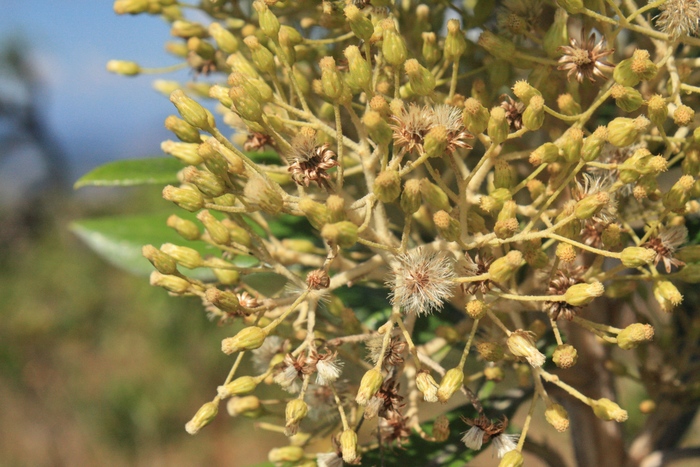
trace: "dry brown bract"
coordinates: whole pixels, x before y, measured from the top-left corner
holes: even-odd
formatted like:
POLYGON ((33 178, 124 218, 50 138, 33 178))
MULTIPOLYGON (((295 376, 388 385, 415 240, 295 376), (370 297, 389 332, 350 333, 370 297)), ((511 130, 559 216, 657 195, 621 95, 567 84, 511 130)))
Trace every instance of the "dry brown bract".
POLYGON ((597 77, 606 78, 602 71, 610 71, 615 68, 603 58, 614 53, 614 49, 606 49, 604 39, 596 44, 595 40, 596 38, 595 33, 591 33, 586 40, 586 30, 581 30, 581 41, 574 38, 570 38, 570 46, 562 46, 558 48, 563 54, 559 61, 558 70, 567 71, 567 78, 570 79, 574 75, 579 83, 585 78, 594 83, 597 77))
POLYGON ((307 158, 298 157, 289 165, 288 170, 296 183, 300 185, 309 186, 311 182, 315 182, 321 187, 328 189, 330 188, 328 181, 331 177, 326 171, 338 165, 336 153, 330 149, 330 144, 324 144, 313 149, 307 158))

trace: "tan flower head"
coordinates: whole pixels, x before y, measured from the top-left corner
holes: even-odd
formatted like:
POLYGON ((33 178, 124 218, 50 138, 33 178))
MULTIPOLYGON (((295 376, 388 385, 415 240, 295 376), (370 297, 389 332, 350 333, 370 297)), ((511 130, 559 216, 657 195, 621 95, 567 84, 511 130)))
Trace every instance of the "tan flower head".
POLYGON ((614 49, 606 49, 604 39, 597 43, 595 33, 591 33, 586 40, 586 31, 582 29, 581 34, 581 39, 570 38, 570 46, 562 46, 558 48, 563 54, 559 61, 559 70, 566 71, 568 80, 573 76, 581 83, 585 77, 593 83, 597 77, 605 79, 604 71, 610 71, 615 67, 607 62, 604 58, 614 53, 614 49))
POLYGON ((336 153, 330 149, 330 145, 326 143, 319 145, 314 131, 304 128, 292 141, 289 159, 293 163, 287 168, 296 183, 300 185, 309 186, 311 182, 315 182, 321 187, 328 189, 330 188, 328 181, 331 177, 326 171, 338 165, 336 153))

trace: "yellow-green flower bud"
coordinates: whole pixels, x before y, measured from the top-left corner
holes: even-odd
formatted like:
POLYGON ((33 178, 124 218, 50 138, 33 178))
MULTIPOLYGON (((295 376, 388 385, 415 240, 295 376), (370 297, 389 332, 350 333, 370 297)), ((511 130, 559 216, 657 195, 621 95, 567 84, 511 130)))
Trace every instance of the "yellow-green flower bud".
POLYGON ((446 372, 440 383, 437 393, 437 399, 442 403, 446 403, 451 398, 453 394, 461 388, 464 380, 464 371, 460 368, 452 368, 446 372))
POLYGON ((230 232, 226 226, 217 219, 207 210, 202 210, 196 216, 205 227, 212 241, 218 245, 227 245, 230 240, 230 232))
POLYGON ((557 101, 557 105, 560 111, 565 115, 572 116, 577 115, 581 113, 581 107, 579 103, 575 100, 571 94, 567 93, 558 96, 557 101))
POLYGON ((533 96, 530 100, 529 104, 523 113, 522 118, 523 125, 530 131, 536 131, 543 125, 545 116, 544 107, 544 100, 542 96, 533 96))
POLYGON ((169 185, 163 189, 162 194, 163 198, 176 204, 183 209, 193 212, 203 208, 204 200, 201 193, 194 187, 186 185, 181 188, 169 185))
POLYGON ((690 193, 693 188, 695 181, 691 175, 682 175, 680 178, 663 197, 663 204, 668 210, 681 212, 685 209, 685 205, 690 199, 690 193))
POLYGON ((476 135, 484 132, 487 128, 489 123, 490 115, 489 111, 476 99, 470 97, 465 101, 463 115, 463 122, 467 130, 471 133, 476 135))
POLYGON ((556 0, 556 3, 568 13, 572 15, 579 13, 584 9, 584 5, 583 0, 556 0))
POLYGON ((262 346, 267 335, 267 332, 261 328, 256 326, 252 326, 243 329, 235 336, 228 338, 222 339, 222 350, 225 354, 230 355, 236 352, 256 349, 262 346))
POLYGON ((628 326, 619 333, 617 337, 617 343, 619 347, 625 350, 629 350, 635 348, 642 343, 651 341, 654 336, 654 327, 648 324, 635 323, 628 326))
POLYGON ((514 43, 487 30, 485 30, 479 37, 477 44, 482 47, 493 56, 499 59, 507 61, 511 61, 515 58, 516 50, 514 43))
POLYGON ((569 425, 569 419, 568 414, 564 408, 564 407, 559 404, 550 401, 547 406, 545 413, 545 418, 547 422, 551 425, 559 432, 564 432, 568 429, 569 425))
POLYGON ((576 162, 580 159, 584 135, 582 130, 576 127, 572 127, 564 133, 564 135, 556 141, 557 146, 561 149, 561 153, 566 161, 571 162, 576 162))
POLYGON ((209 34, 214 40, 221 51, 227 54, 232 54, 238 51, 239 47, 238 39, 228 30, 223 27, 220 23, 214 22, 209 25, 208 30, 209 34))
POLYGON ((490 266, 488 271, 491 280, 499 284, 506 284, 517 270, 519 269, 523 260, 522 253, 517 250, 512 250, 504 256, 495 260, 490 266))
POLYGON ((187 268, 192 269, 199 267, 203 265, 203 260, 199 252, 191 248, 182 246, 175 245, 171 243, 165 243, 159 248, 162 252, 171 257, 179 264, 187 268))
POLYGON ((366 112, 362 120, 365 125, 366 126, 371 138, 380 146, 386 146, 391 142, 393 135, 391 128, 388 123, 384 120, 378 112, 371 110, 366 112))
POLYGON ((584 139, 581 151, 581 158, 587 162, 595 161, 599 157, 608 138, 608 133, 607 128, 603 126, 599 126, 593 133, 584 139))
POLYGON ((248 376, 243 376, 238 378, 237 378, 227 384, 222 386, 218 386, 217 391, 218 395, 222 400, 233 396, 242 395, 254 391, 257 386, 255 378, 248 376))
POLYGON ((223 194, 226 189, 223 180, 222 180, 211 172, 203 170, 199 170, 193 166, 188 166, 181 173, 183 181, 195 185, 205 196, 214 198, 223 194))
POLYGON ((574 215, 579 219, 583 220, 592 218, 606 206, 610 204, 610 195, 604 191, 599 192, 588 195, 576 203, 574 210, 574 215))
POLYGON ((445 38, 444 51, 444 56, 447 61, 454 62, 458 61, 462 55, 467 51, 467 44, 464 32, 461 29, 459 20, 455 19, 450 19, 447 23, 447 37, 445 38))
POLYGON ((613 78, 615 81, 617 83, 624 86, 636 86, 641 80, 639 76, 633 71, 632 67, 633 59, 629 58, 618 63, 613 71, 613 78))
POLYGON ((388 203, 394 201, 401 194, 401 179, 398 172, 394 170, 386 170, 381 172, 377 175, 373 189, 374 193, 381 202, 388 203))
POLYGON ((224 291, 220 290, 215 287, 211 287, 206 290, 204 298, 208 302, 220 309, 228 313, 236 314, 241 312, 242 308, 237 296, 233 293, 229 291, 224 291))
POLYGON ((320 64, 322 74, 321 76, 321 80, 323 92, 327 97, 333 101, 338 100, 341 96, 343 92, 343 87, 344 83, 343 78, 337 69, 335 61, 333 57, 328 56, 321 59, 320 64))
POLYGON ((183 38, 187 39, 191 37, 197 37, 201 38, 206 37, 208 31, 203 25, 199 23, 182 20, 177 20, 172 23, 171 32, 171 36, 183 38))
POLYGON ((356 402, 360 405, 366 405, 371 398, 377 393, 383 383, 383 377, 380 371, 373 367, 364 374, 360 384, 356 398, 356 402))
POLYGON ((695 111, 691 108, 685 105, 679 105, 675 110, 673 114, 673 119, 675 124, 679 126, 687 126, 694 120, 695 111))
POLYGON ((560 154, 560 150, 558 146, 553 143, 545 143, 536 149, 530 154, 529 161, 532 165, 537 166, 541 165, 543 163, 551 163, 555 161, 559 158, 560 154))
POLYGON ((257 418, 265 411, 257 396, 249 395, 250 396, 238 397, 234 396, 227 402, 227 411, 231 417, 235 417, 241 415, 251 418, 257 418))
POLYGON ((428 66, 432 66, 440 60, 441 54, 441 49, 438 47, 436 34, 432 32, 423 32, 422 35, 423 42, 422 51, 422 55, 425 61, 428 66))
POLYGON ((329 215, 328 208, 324 205, 316 202, 307 197, 302 199, 299 203, 299 208, 305 215, 313 227, 319 230, 322 229, 325 224, 329 222, 329 215))
POLYGON ((185 429, 189 434, 194 435, 202 428, 210 423, 215 418, 218 413, 218 402, 212 401, 203 404, 190 421, 185 425, 185 429))
POLYGON ((459 239, 461 231, 459 221, 453 218, 445 210, 440 210, 435 213, 433 217, 433 221, 439 235, 448 242, 456 241, 459 239))
POLYGON ((135 62, 131 61, 117 60, 110 60, 106 66, 107 71, 117 74, 125 76, 135 76, 141 73, 141 69, 139 65, 135 62))
POLYGON ((268 7, 266 3, 260 0, 258 0, 252 3, 254 8, 257 11, 260 28, 265 35, 274 40, 277 39, 280 28, 280 24, 277 18, 268 7))
POLYGON ((119 15, 128 14, 133 15, 143 13, 148 11, 149 5, 149 0, 116 0, 113 5, 114 12, 119 15))
POLYGON ((147 259, 148 259, 158 272, 165 275, 169 275, 178 274, 176 260, 171 256, 159 250, 152 245, 145 245, 142 249, 142 255, 147 259))
POLYGON ((344 13, 353 32, 358 38, 364 41, 368 41, 372 36, 374 32, 374 27, 370 19, 363 14, 358 7, 353 4, 350 4, 345 7, 344 13))
POLYGON ((568 344, 563 344, 558 346, 553 353, 552 359, 556 366, 563 369, 567 369, 573 367, 576 363, 578 358, 576 349, 572 345, 568 344))
POLYGON ((653 263, 657 253, 652 249, 640 247, 627 247, 621 253, 621 262, 625 267, 634 268, 642 267, 653 263))
POLYGON ((331 245, 335 246, 336 245, 341 248, 349 248, 357 242, 358 236, 358 228, 353 222, 346 221, 345 221, 324 225, 321 231, 322 238, 331 245))
POLYGON ((614 84, 611 90, 611 95, 615 100, 618 107, 626 112, 632 112, 640 108, 644 101, 640 93, 636 89, 618 84, 614 84))
POLYGON ((370 65, 363 57, 358 47, 353 45, 346 48, 344 54, 348 61, 348 66, 347 83, 356 91, 363 90, 368 91, 371 87, 371 78, 372 73, 370 65))
POLYGON ((276 67, 274 57, 271 51, 262 45, 260 43, 257 37, 253 36, 248 36, 244 38, 244 42, 251 52, 251 56, 253 63, 258 70, 268 73, 275 73, 276 67))
POLYGON ((396 30, 393 19, 387 18, 380 23, 380 27, 383 29, 382 52, 387 63, 396 68, 398 68, 402 66, 406 60, 408 55, 406 44, 403 38, 396 30))
POLYGON ((422 370, 417 373, 416 379, 416 386, 423 395, 424 400, 428 402, 437 402, 438 398, 437 393, 439 386, 432 376, 430 374, 428 370, 422 370))
POLYGON ((466 314, 470 317, 475 320, 483 318, 487 314, 489 307, 481 300, 476 299, 468 302, 465 307, 466 314))
POLYGON ((262 122, 262 107, 259 101, 252 95, 242 86, 234 86, 229 91, 229 96, 232 101, 236 111, 243 119, 258 123, 262 122))
POLYGON ((519 450, 515 449, 505 453, 498 465, 498 467, 522 467, 524 463, 524 459, 522 454, 519 450))
POLYGON ((175 215, 171 215, 167 220, 167 226, 174 229, 178 234, 187 240, 193 241, 200 238, 200 232, 198 228, 194 222, 187 220, 181 218, 175 215))
POLYGON ((626 421, 628 417, 628 413, 617 404, 609 399, 605 398, 601 398, 600 400, 592 401, 591 406, 595 415, 600 419, 606 421, 611 421, 622 422, 626 421))
MULTIPOLYGON (((526 105, 530 105, 530 99, 535 96, 541 97, 541 92, 529 84, 527 80, 517 80, 513 86, 512 89, 516 97, 517 97, 526 105)), ((541 102, 544 103, 544 101, 541 102)))
POLYGON ((658 128, 662 129, 666 120, 668 116, 668 107, 665 99, 660 94, 656 94, 651 96, 647 102, 647 105, 649 118, 658 128))
POLYGON ((345 200, 341 197, 337 195, 330 195, 326 201, 326 205, 328 209, 330 222, 339 222, 345 220, 346 216, 345 207, 345 200))
POLYGON ((186 164, 193 165, 198 165, 203 162, 203 161, 198 152, 199 145, 195 143, 176 142, 169 140, 161 142, 161 150, 165 153, 171 155, 186 164))
POLYGON ((200 104, 189 97, 180 89, 175 89, 170 95, 170 100, 175 106, 182 117, 186 122, 195 127, 210 132, 215 126, 215 121, 213 115, 207 110, 203 108, 200 104))
POLYGON ((404 64, 404 68, 408 77, 412 89, 417 95, 422 96, 430 95, 434 90, 436 83, 435 78, 431 72, 420 64, 416 59, 409 59, 404 64))
POLYGON ((302 399, 293 399, 287 403, 285 411, 285 436, 292 436, 296 434, 298 430, 299 424, 308 414, 308 406, 302 399))
POLYGON ((604 287, 602 283, 598 281, 594 281, 590 283, 586 283, 576 284, 568 288, 564 295, 564 299, 569 305, 576 306, 584 306, 591 302, 596 298, 602 296, 604 292, 604 287))
POLYGON ((532 333, 522 330, 516 330, 509 335, 506 342, 510 351, 514 356, 526 359, 531 366, 537 368, 541 367, 544 363, 546 358, 535 346, 534 338, 532 333))
POLYGON ((648 51, 643 49, 638 49, 634 51, 631 60, 632 60, 631 67, 632 71, 642 80, 649 80, 655 77, 658 71, 657 65, 650 59, 650 55, 648 51))
POLYGON ((259 176, 256 176, 249 179, 244 188, 244 195, 251 202, 259 206, 266 214, 276 215, 283 209, 283 202, 282 195, 269 184, 266 180, 259 176))
POLYGON ((493 144, 498 145, 507 139, 509 129, 509 125, 506 116, 505 110, 501 107, 493 107, 490 112, 490 117, 488 123, 488 136, 490 137, 493 144))
POLYGON ((447 147, 448 137, 448 132, 445 126, 441 125, 436 125, 429 130, 424 139, 423 147, 426 154, 430 157, 442 157, 445 153, 447 147))
POLYGON ((198 129, 174 115, 169 115, 165 121, 165 127, 174 134, 181 141, 187 143, 198 143, 202 140, 198 129))
POLYGON ((226 63, 231 69, 243 74, 250 78, 259 78, 259 73, 242 54, 240 51, 231 55, 226 59, 226 63))
POLYGON ((427 178, 420 179, 420 190, 424 200, 425 200, 432 209, 437 210, 451 211, 451 208, 447 194, 440 188, 436 185, 430 182, 427 178))
POLYGON ((401 208, 405 214, 413 214, 420 208, 421 202, 420 181, 416 179, 410 179, 404 184, 403 193, 401 194, 400 203, 401 208))
POLYGON ((343 461, 350 464, 354 463, 357 458, 357 444, 358 440, 356 432, 349 428, 343 431, 340 437, 340 444, 342 455, 343 461))
POLYGON ((561 55, 560 47, 569 45, 569 37, 567 25, 568 19, 568 13, 563 9, 558 9, 555 13, 553 23, 547 31, 543 39, 543 48, 548 57, 555 59, 560 57, 561 55))
POLYGON ((654 283, 653 292, 656 299, 663 311, 669 313, 683 301, 683 297, 676 287, 669 281, 665 280, 659 280, 654 283))
POLYGON ((503 188, 508 189, 512 188, 517 180, 514 168, 504 159, 497 159, 494 164, 494 187, 498 189, 503 188))
POLYGON ((608 131, 608 141, 615 146, 622 147, 631 145, 637 138, 648 126, 650 121, 641 115, 634 119, 620 117, 616 118, 607 125, 608 131))
POLYGON ((298 462, 303 458, 304 454, 303 448, 299 446, 286 446, 284 447, 271 449, 268 455, 268 460, 273 463, 294 463, 298 462))

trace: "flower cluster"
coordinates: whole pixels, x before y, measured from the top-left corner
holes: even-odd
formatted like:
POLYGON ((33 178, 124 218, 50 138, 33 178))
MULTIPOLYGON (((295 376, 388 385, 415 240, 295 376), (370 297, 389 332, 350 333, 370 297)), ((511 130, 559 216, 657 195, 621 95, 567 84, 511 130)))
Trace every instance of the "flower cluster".
MULTIPOLYGON (((193 435, 213 419, 225 398, 229 414, 268 419, 261 427, 278 432, 282 446, 270 452, 270 461, 286 465, 340 466, 409 442, 414 434, 439 445, 459 440, 458 415, 464 414, 461 451, 472 453, 491 441, 503 465, 521 465, 527 432, 512 434, 543 406, 545 419, 558 431, 570 430, 568 410, 589 410, 601 420, 623 422, 628 414, 613 400, 582 392, 566 380, 586 358, 586 368, 609 373, 583 377, 605 381, 630 374, 661 396, 700 384, 690 357, 673 372, 632 358, 613 359, 640 346, 653 347, 654 326, 663 326, 684 301, 678 284, 700 282, 700 245, 687 245, 689 227, 700 211, 700 130, 695 115, 699 63, 692 51, 700 17, 698 3, 675 0, 664 3, 653 29, 642 12, 599 1, 595 12, 580 1, 507 0, 496 12, 445 1, 435 8, 413 2, 370 1, 244 0, 202 2, 192 20, 180 3, 161 0, 116 0, 114 7, 119 14, 159 14, 169 23, 174 40, 166 46, 186 66, 209 79, 188 83, 159 80, 155 87, 168 95, 178 112, 165 121, 178 140, 165 142, 162 150, 184 162, 179 184, 164 188, 162 196, 197 217, 173 216, 167 223, 184 238, 181 245, 144 246, 144 254, 155 268, 150 282, 175 295, 200 297, 210 317, 241 329, 222 342, 222 351, 233 358, 231 374, 186 426, 193 435), (516 383, 531 393, 528 419, 509 422, 522 399, 508 398, 508 386, 516 383), (449 401, 452 408, 426 431, 422 407, 449 401), (314 440, 327 435, 328 452, 317 454, 308 449, 314 440), (286 409, 257 397, 274 390, 286 409), (203 257, 196 243, 208 245, 209 256, 203 257)), ((112 61, 108 69, 130 76, 147 70, 132 62, 112 61)), ((612 383, 600 392, 609 396, 619 387, 612 383)))

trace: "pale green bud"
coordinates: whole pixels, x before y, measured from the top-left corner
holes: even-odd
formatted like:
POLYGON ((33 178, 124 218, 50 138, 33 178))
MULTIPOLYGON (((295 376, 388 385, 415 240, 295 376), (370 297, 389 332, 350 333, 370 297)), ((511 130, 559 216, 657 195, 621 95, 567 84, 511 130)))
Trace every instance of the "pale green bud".
POLYGON ((642 343, 651 341, 654 336, 654 327, 648 324, 635 323, 628 326, 619 333, 617 337, 617 343, 619 347, 625 350, 629 350, 635 348, 642 343))
POLYGON ((499 284, 506 284, 507 282, 520 267, 523 261, 522 253, 517 250, 512 250, 504 256, 497 259, 490 265, 489 270, 490 279, 499 284))
POLYGON ((161 287, 175 294, 182 294, 187 293, 190 289, 190 284, 186 279, 173 275, 164 275, 157 271, 153 271, 150 276, 150 285, 161 287))
POLYGON ((349 248, 357 242, 358 236, 358 229, 356 225, 349 221, 343 221, 324 225, 321 231, 322 238, 331 245, 336 245, 341 248, 349 248))
POLYGON ((364 41, 368 41, 372 36, 374 32, 374 27, 370 19, 365 16, 359 9, 358 7, 352 4, 345 7, 344 13, 353 32, 358 38, 364 41))
POLYGON ((640 115, 636 119, 632 119, 621 117, 616 118, 607 125, 608 131, 608 141, 615 146, 622 147, 631 145, 637 138, 648 126, 650 122, 645 117, 640 115))
POLYGON ((228 30, 223 27, 220 23, 214 22, 209 25, 208 30, 209 34, 214 40, 221 51, 227 54, 232 54, 238 51, 239 47, 238 39, 228 30))
POLYGON ((692 263, 686 264, 686 266, 677 273, 677 277, 681 280, 687 283, 695 284, 700 283, 700 263, 692 263))
POLYGON ((226 187, 222 179, 210 172, 205 170, 199 170, 193 166, 188 166, 181 173, 183 181, 194 185, 206 196, 214 198, 223 194, 226 189, 226 187))
POLYGON ((244 188, 244 194, 249 200, 260 207, 265 213, 273 215, 277 214, 282 210, 284 203, 281 194, 271 186, 266 180, 259 176, 249 178, 244 188))
POLYGON ((149 7, 149 0, 116 0, 113 5, 114 12, 119 15, 128 14, 133 15, 143 13, 148 11, 149 7))
POLYGON ((385 170, 377 175, 373 189, 374 193, 381 202, 388 203, 394 201, 401 194, 401 179, 398 172, 394 170, 385 170))
POLYGON ((220 309, 228 313, 236 314, 241 312, 242 308, 236 295, 229 291, 224 291, 220 290, 215 287, 210 287, 205 292, 205 300, 220 309))
POLYGON ((420 208, 421 204, 420 181, 416 179, 410 179, 404 184, 403 193, 401 194, 400 203, 401 208, 405 214, 413 214, 420 208))
POLYGON ((448 242, 456 241, 459 239, 461 231, 459 221, 450 216, 445 210, 439 210, 433 216, 433 221, 437 230, 438 234, 448 242))
POLYGON ((243 329, 235 336, 228 338, 222 339, 222 352, 228 355, 236 352, 256 349, 262 346, 267 335, 267 332, 261 328, 256 326, 252 326, 243 329))
POLYGON ((227 410, 230 416, 234 417, 240 415, 242 415, 251 418, 256 418, 263 414, 264 409, 257 396, 249 395, 250 396, 239 397, 235 396, 230 399, 227 404, 227 410))
POLYGON ((430 182, 427 178, 420 179, 420 190, 423 198, 431 208, 438 210, 451 211, 451 208, 447 194, 438 186, 430 182))
POLYGON ((553 143, 545 143, 536 149, 530 154, 529 161, 532 165, 537 166, 541 165, 543 163, 551 163, 555 161, 559 158, 560 154, 560 150, 558 146, 553 143))
POLYGON ((191 248, 182 246, 175 245, 171 243, 166 243, 161 245, 160 250, 174 259, 179 264, 189 269, 193 269, 203 265, 203 260, 199 252, 191 248))
POLYGON ((260 28, 265 35, 272 39, 277 39, 280 28, 280 24, 278 19, 270 10, 265 2, 260 0, 258 0, 252 3, 254 8, 257 11, 260 28))
POLYGON ((483 318, 488 312, 489 308, 482 300, 475 299, 468 302, 465 306, 465 311, 467 315, 471 318, 475 320, 483 318))
POLYGON ((391 141, 393 137, 393 131, 389 125, 381 116, 378 112, 371 110, 366 112, 362 120, 365 125, 366 126, 371 138, 379 145, 388 145, 391 141))
POLYGON ((507 452, 499 462, 498 467, 522 467, 524 463, 524 459, 522 453, 516 449, 507 452))
POLYGON ((516 47, 512 42, 489 31, 485 30, 480 36, 477 43, 480 46, 496 58, 507 61, 511 61, 515 58, 516 52, 516 47))
POLYGON ((242 54, 241 52, 236 52, 228 57, 226 60, 226 63, 231 69, 243 74, 250 78, 259 78, 259 73, 242 54))
POLYGON ((557 146, 561 149, 561 153, 568 162, 576 162, 580 159, 582 146, 583 146, 583 139, 584 135, 582 130, 576 127, 572 127, 564 133, 564 135, 556 141, 557 146))
POLYGON ((340 444, 342 455, 343 461, 350 464, 354 463, 357 458, 357 446, 358 438, 356 432, 349 428, 343 431, 340 437, 340 444))
POLYGON ((285 436, 292 436, 296 434, 298 430, 299 424, 308 414, 308 406, 302 399, 293 399, 287 403, 285 410, 285 436))
POLYGON ((700 245, 692 245, 681 248, 674 255, 679 259, 687 263, 695 263, 700 262, 700 245))
POLYGON ((530 332, 522 330, 516 330, 509 335, 506 342, 509 350, 514 356, 526 359, 529 364, 533 367, 538 368, 542 366, 546 360, 545 355, 540 352, 536 347, 533 335, 530 332))
POLYGON ((218 413, 218 402, 212 401, 202 405, 191 420, 185 425, 185 429, 189 434, 194 435, 202 428, 210 423, 215 418, 218 413))
POLYGON ((387 63, 397 68, 402 66, 406 60, 408 55, 407 47, 403 38, 396 30, 393 19, 387 18, 380 23, 381 28, 383 29, 382 52, 387 63))
POLYGON ((302 198, 299 203, 299 208, 305 215, 314 228, 321 230, 325 224, 329 222, 329 215, 328 208, 324 205, 316 202, 307 197, 308 198, 302 198))
MULTIPOLYGON (((541 92, 532 86, 525 80, 519 80, 513 85, 512 89, 514 93, 525 105, 529 105, 532 97, 537 96, 541 96, 541 92)), ((544 101, 541 103, 544 104, 544 101)))
POLYGON ((530 100, 529 104, 523 113, 522 118, 523 125, 530 131, 536 131, 543 125, 545 116, 544 107, 544 100, 542 96, 533 96, 530 100))
POLYGON ((569 305, 576 306, 583 306, 588 304, 598 297, 602 296, 605 290, 603 284, 598 281, 594 281, 590 283, 586 283, 576 284, 568 288, 564 295, 564 299, 569 305))
POLYGON ((163 189, 162 194, 163 198, 176 204, 186 210, 193 212, 202 208, 204 204, 204 200, 201 193, 194 187, 186 185, 181 188, 169 185, 163 189))
POLYGON ((154 266, 156 270, 162 274, 167 275, 177 274, 177 265, 174 258, 156 248, 152 245, 146 245, 142 247, 142 255, 154 266))
POLYGON ((577 351, 572 345, 568 344, 564 344, 557 346, 553 354, 552 359, 556 366, 563 369, 567 369, 572 367, 576 364, 577 360, 577 351))
POLYGON ((653 263, 657 253, 652 249, 640 247, 627 247, 621 253, 621 262, 625 267, 634 268, 642 267, 653 263))
POLYGON ((234 86, 229 91, 229 96, 231 99, 236 111, 243 119, 259 123, 263 121, 262 116, 263 114, 262 107, 259 101, 255 99, 253 95, 246 91, 244 87, 240 86, 234 86))
POLYGON ((616 84, 611 88, 611 95, 615 100, 618 107, 626 112, 632 112, 640 108, 644 101, 641 94, 636 89, 616 84))
POLYGON ((467 130, 471 133, 476 135, 484 132, 487 128, 489 123, 490 115, 489 111, 476 99, 470 97, 465 101, 463 115, 463 122, 467 130))
POLYGON ((628 414, 625 410, 621 409, 619 405, 607 398, 603 398, 591 402, 591 406, 595 415, 599 418, 605 421, 610 421, 623 422, 627 420, 628 414))
POLYGON ((570 93, 565 93, 557 96, 557 105, 562 114, 569 116, 572 116, 580 114, 582 110, 580 105, 574 98, 570 93))
POLYGON ((694 186, 695 180, 691 175, 682 175, 679 179, 663 197, 663 204, 668 210, 681 212, 685 209, 685 205, 690 199, 690 193, 694 186))
POLYGON ((348 82, 350 85, 358 90, 369 90, 371 86, 372 71, 368 62, 363 58, 359 49, 357 46, 350 46, 345 49, 344 54, 348 60, 349 71, 347 77, 348 82))
POLYGON ((464 371, 460 368, 452 368, 446 372, 440 383, 437 393, 438 400, 442 403, 446 403, 451 398, 453 394, 461 388, 464 380, 464 371))
POLYGON ((299 446, 285 446, 287 447, 275 448, 269 451, 268 456, 268 460, 273 463, 294 463, 298 462, 303 458, 304 454, 303 448, 299 446))
POLYGON ((321 59, 320 64, 322 74, 321 77, 321 81, 323 88, 323 92, 327 97, 333 101, 338 100, 343 92, 344 83, 341 74, 338 72, 335 61, 332 57, 328 56, 321 59))
POLYGON ((195 127, 210 132, 215 126, 215 121, 213 115, 207 110, 203 108, 200 104, 189 97, 180 89, 176 89, 170 95, 170 100, 175 106, 180 114, 186 122, 195 127))
POLYGON ((423 395, 424 400, 428 402, 437 402, 437 391, 439 387, 437 383, 434 379, 430 374, 428 370, 422 370, 417 373, 416 379, 416 387, 423 395))
POLYGON ((545 413, 545 418, 547 422, 551 425, 559 432, 565 432, 569 427, 569 419, 568 414, 564 407, 559 404, 554 403, 550 402, 547 406, 545 413))
POLYGON ((693 121, 695 114, 694 110, 688 106, 684 105, 679 105, 675 110, 673 114, 673 119, 675 124, 679 126, 687 126, 693 121))
POLYGON ((465 33, 461 30, 460 22, 456 19, 450 19, 447 23, 447 37, 445 38, 444 51, 444 55, 445 59, 451 62, 455 62, 459 60, 462 55, 467 51, 467 42, 465 37, 465 33))
POLYGON ((404 68, 408 77, 412 89, 417 95, 422 96, 430 95, 434 90, 436 83, 435 78, 431 72, 420 64, 416 59, 409 59, 404 64, 404 68))
POLYGON ((165 153, 171 155, 186 164, 193 165, 197 165, 203 162, 202 158, 198 155, 198 144, 194 143, 175 142, 170 140, 166 140, 161 143, 161 150, 165 153))
POLYGON ((422 51, 422 55, 427 65, 431 66, 438 62, 441 56, 441 49, 438 47, 437 40, 435 33, 431 32, 423 32, 422 35, 423 42, 422 51))
POLYGON ((193 241, 200 239, 200 232, 198 228, 194 222, 187 220, 181 218, 176 215, 171 215, 167 220, 167 226, 174 229, 178 234, 187 240, 193 241))
POLYGON ((430 157, 441 157, 444 155, 447 148, 448 136, 448 132, 444 125, 435 125, 429 130, 424 139, 423 147, 426 154, 430 157))
POLYGON ((663 128, 665 122, 668 116, 668 106, 665 99, 659 94, 655 94, 649 98, 647 102, 647 106, 649 118, 658 128, 663 128))
POLYGON ((556 3, 568 13, 572 15, 576 14, 581 12, 584 8, 583 0, 556 0, 556 3))
POLYGON ((273 55, 271 51, 262 45, 260 43, 257 37, 253 36, 248 36, 244 38, 244 42, 251 52, 251 56, 253 63, 258 70, 267 73, 275 73, 276 67, 273 55))
POLYGON ((204 226, 213 242, 219 245, 227 245, 230 240, 230 233, 227 227, 224 225, 207 210, 202 210, 197 215, 197 217, 204 226))
POLYGON ((581 151, 581 158, 587 162, 595 161, 600 155, 608 137, 607 127, 599 126, 593 133, 584 139, 581 151))
POLYGON ((503 188, 510 189, 515 185, 516 179, 515 169, 505 160, 501 159, 497 159, 494 164, 494 188, 503 188))
POLYGON ((669 281, 665 280, 659 280, 654 283, 653 292, 656 299, 663 311, 669 313, 683 301, 683 297, 676 287, 669 281))
POLYGON ((449 427, 449 420, 443 413, 434 420, 433 425, 432 435, 436 442, 443 442, 447 440, 449 436, 450 432, 449 427))
POLYGON ((579 219, 583 220, 592 218, 594 216, 610 203, 610 196, 606 191, 602 191, 588 195, 576 203, 574 210, 574 215, 579 219))
POLYGON ((383 377, 380 371, 373 367, 364 374, 360 384, 356 398, 356 402, 360 405, 366 405, 371 398, 377 393, 383 383, 383 377))
POLYGON ((502 107, 493 107, 490 112, 490 117, 488 123, 488 134, 493 144, 496 145, 500 144, 506 140, 508 135, 509 127, 505 111, 502 107))
POLYGON ((227 384, 222 386, 218 386, 217 391, 218 395, 221 399, 225 399, 234 396, 246 394, 254 391, 257 386, 255 378, 248 376, 243 376, 238 378, 237 378, 227 384))
MULTIPOLYGON (((202 140, 198 129, 174 115, 169 115, 165 121, 165 126, 169 131, 173 132, 180 141, 187 143, 198 143, 202 140)), ((195 163, 190 165, 196 165, 195 163)))
POLYGON ((554 16, 554 21, 545 34, 543 41, 543 48, 548 57, 556 59, 560 57, 561 53, 559 47, 569 45, 569 36, 567 27, 568 15, 566 11, 562 9, 557 9, 554 16))
POLYGON ((106 66, 107 71, 117 74, 125 76, 135 76, 141 73, 141 69, 139 65, 135 62, 131 61, 117 60, 110 60, 106 66))

